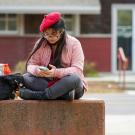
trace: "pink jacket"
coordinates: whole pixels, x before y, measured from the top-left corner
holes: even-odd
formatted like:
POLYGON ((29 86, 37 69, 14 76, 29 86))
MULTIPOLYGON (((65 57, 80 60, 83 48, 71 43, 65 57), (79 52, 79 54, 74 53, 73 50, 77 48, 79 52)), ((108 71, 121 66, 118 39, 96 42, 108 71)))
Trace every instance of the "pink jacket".
MULTIPOLYGON (((63 49, 62 54, 62 59, 61 63, 64 68, 58 68, 55 70, 54 77, 62 78, 63 77, 70 74, 74 73, 78 74, 82 81, 84 86, 86 90, 87 88, 87 84, 84 79, 83 71, 84 63, 84 56, 82 48, 80 42, 75 38, 69 35, 67 35, 66 38, 66 44, 63 49)), ((51 55, 51 51, 50 47, 45 43, 47 42, 43 42, 40 48, 33 54, 28 63, 27 70, 29 72, 35 76, 38 70, 37 69, 38 66, 48 66, 50 59, 51 55)))

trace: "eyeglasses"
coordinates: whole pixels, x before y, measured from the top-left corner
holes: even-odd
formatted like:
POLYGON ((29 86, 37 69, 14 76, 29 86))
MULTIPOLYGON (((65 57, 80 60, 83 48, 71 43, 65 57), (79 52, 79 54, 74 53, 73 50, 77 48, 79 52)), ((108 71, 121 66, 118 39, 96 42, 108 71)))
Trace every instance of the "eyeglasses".
POLYGON ((46 39, 51 38, 60 38, 61 34, 62 36, 63 31, 55 31, 57 32, 52 32, 51 34, 44 32, 43 35, 46 39))

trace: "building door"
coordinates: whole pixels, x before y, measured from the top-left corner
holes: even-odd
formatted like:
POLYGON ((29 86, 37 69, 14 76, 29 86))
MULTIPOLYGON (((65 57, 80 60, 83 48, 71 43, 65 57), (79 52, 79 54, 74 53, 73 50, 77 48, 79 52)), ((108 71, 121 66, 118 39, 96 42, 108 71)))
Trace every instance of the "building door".
MULTIPOLYGON (((132 70, 132 10, 123 10, 121 9, 117 11, 117 51, 119 47, 122 47, 124 51, 126 58, 127 56, 128 62, 128 69, 126 70, 132 70)), ((117 70, 118 68, 118 59, 117 61, 117 70)))
POLYGON ((134 15, 134 10, 135 8, 131 8, 131 5, 115 5, 113 6, 112 15, 112 48, 112 71, 115 72, 118 70, 118 65, 117 52, 119 47, 122 47, 126 56, 128 59, 128 68, 127 70, 131 72, 135 71, 135 59, 134 55, 135 51, 135 43, 133 35, 135 30, 135 27, 133 27, 135 22, 134 15))

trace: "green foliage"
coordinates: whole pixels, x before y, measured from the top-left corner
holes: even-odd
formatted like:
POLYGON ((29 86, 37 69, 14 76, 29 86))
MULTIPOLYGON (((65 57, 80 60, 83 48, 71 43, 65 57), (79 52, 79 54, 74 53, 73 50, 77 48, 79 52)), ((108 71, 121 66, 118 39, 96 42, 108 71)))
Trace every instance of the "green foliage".
POLYGON ((13 71, 14 72, 18 73, 17 72, 24 74, 25 72, 25 67, 26 61, 20 61, 14 66, 13 71))
POLYGON ((96 70, 96 64, 93 62, 85 62, 84 67, 84 72, 83 70, 85 77, 93 77, 98 76, 98 72, 96 70))

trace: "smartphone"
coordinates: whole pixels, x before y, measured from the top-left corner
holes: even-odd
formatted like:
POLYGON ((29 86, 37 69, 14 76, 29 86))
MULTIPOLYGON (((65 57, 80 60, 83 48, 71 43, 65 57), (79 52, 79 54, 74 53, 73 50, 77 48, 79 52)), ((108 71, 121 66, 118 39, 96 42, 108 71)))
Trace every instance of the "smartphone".
POLYGON ((38 68, 43 71, 47 71, 50 70, 46 67, 42 66, 38 68))

